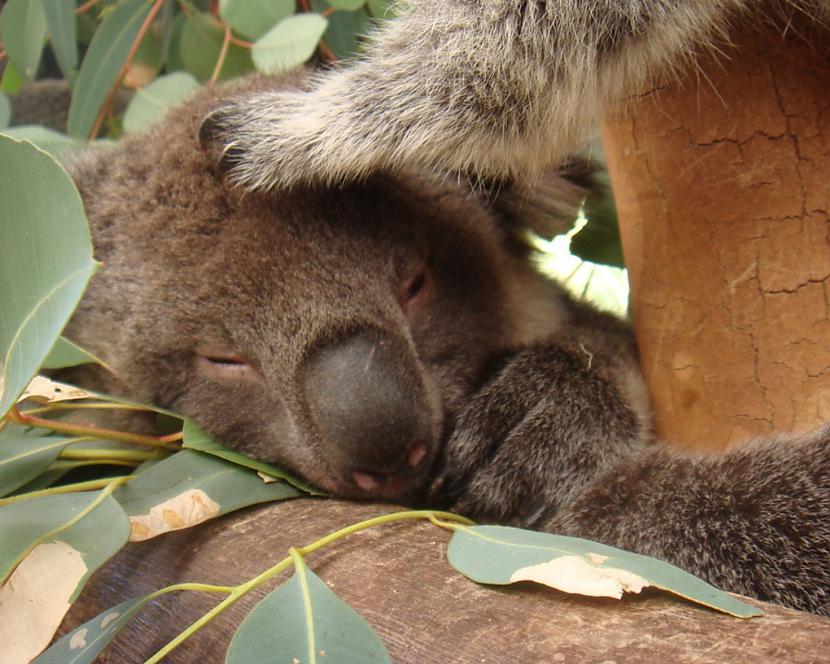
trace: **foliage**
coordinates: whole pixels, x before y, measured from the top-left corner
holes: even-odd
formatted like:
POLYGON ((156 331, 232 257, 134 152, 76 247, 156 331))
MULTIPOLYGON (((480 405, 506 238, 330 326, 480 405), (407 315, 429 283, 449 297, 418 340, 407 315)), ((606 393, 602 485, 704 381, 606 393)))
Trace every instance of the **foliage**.
MULTIPOLYGON (((189 527, 246 505, 294 497, 314 491, 281 470, 222 447, 191 422, 156 407, 83 391, 37 376, 38 371, 101 362, 60 335, 96 266, 80 199, 72 181, 50 154, 61 154, 99 136, 142 131, 162 116, 167 106, 183 101, 199 82, 212 82, 251 71, 278 72, 311 60, 331 62, 360 52, 364 30, 393 14, 390 0, 90 0, 8 0, 0 14, 0 33, 6 57, 0 88, 0 162, 0 308, 0 354, 4 379, 0 383, 0 566, 0 643, 16 645, 3 653, 7 661, 28 661, 45 647, 90 575, 126 543, 189 527), (10 117, 9 96, 50 66, 72 86, 68 135, 34 126, 5 129, 10 117), (129 410, 161 417, 171 428, 153 433, 109 429, 84 423, 84 414, 129 410), (115 97, 125 87, 135 92, 123 115, 116 111, 115 97)), ((452 564, 472 578, 487 583, 504 583, 475 566, 485 558, 497 565, 510 560, 524 568, 554 560, 558 539, 504 528, 478 529, 461 517, 434 512, 402 512, 355 524, 299 549, 259 576, 233 587, 188 583, 168 587, 116 606, 62 638, 38 658, 38 662, 92 662, 118 632, 147 602, 167 592, 198 591, 226 595, 222 601, 148 661, 156 662, 241 597, 293 566, 296 574, 254 608, 232 641, 227 662, 252 661, 264 649, 300 659, 319 648, 349 662, 347 653, 363 653, 355 661, 388 661, 388 653, 370 627, 305 567, 303 556, 358 531, 398 520, 428 519, 440 527, 456 531, 448 550, 452 564), (527 557, 527 540, 546 537, 535 550, 533 564, 527 557)), ((749 615, 737 602, 711 588, 701 600, 694 581, 615 549, 614 569, 631 569, 654 585, 737 615, 749 615)), ((578 541, 579 556, 612 556, 599 545, 578 541)))

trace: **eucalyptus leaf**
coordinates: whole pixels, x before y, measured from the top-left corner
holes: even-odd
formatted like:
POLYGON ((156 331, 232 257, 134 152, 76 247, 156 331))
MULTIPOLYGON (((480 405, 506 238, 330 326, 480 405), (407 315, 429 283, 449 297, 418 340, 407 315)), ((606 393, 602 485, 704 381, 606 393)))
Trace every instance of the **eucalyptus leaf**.
POLYGON ((58 369, 76 366, 84 364, 95 364, 104 365, 104 363, 98 358, 61 335, 57 340, 43 363, 42 368, 49 369, 58 369))
POLYGON ((237 33, 250 40, 256 40, 282 20, 294 14, 296 8, 294 0, 220 0, 219 9, 220 15, 237 33))
POLYGON ((8 62, 0 80, 0 90, 5 93, 10 94, 14 94, 19 91, 25 81, 23 78, 11 62, 8 62))
POLYGON ((128 484, 118 489, 114 495, 130 518, 132 541, 142 541, 170 531, 189 527, 243 507, 259 503, 286 499, 302 495, 297 489, 284 482, 265 483, 253 471, 215 457, 192 450, 183 450, 143 471, 128 484))
MULTIPOLYGON (((329 24, 323 36, 323 39, 339 59, 345 59, 357 54, 360 46, 360 37, 368 32, 370 25, 369 15, 360 2, 352 11, 336 11, 328 17, 329 24)), ((319 12, 324 11, 328 3, 324 0, 311 0, 311 8, 319 12)))
POLYGON ((368 0, 367 5, 369 12, 373 18, 382 18, 380 19, 394 18, 396 15, 395 5, 399 0, 368 0))
POLYGON ((38 125, 21 125, 0 130, 0 134, 19 141, 28 141, 40 149, 54 157, 58 157, 71 151, 84 147, 86 143, 75 139, 54 130, 38 125))
POLYGON ((0 13, 0 39, 10 61, 25 80, 33 80, 37 72, 46 38, 47 27, 45 14, 41 0, 8 0, 0 13))
POLYGON ((454 568, 477 583, 504 585, 523 580, 535 581, 564 591, 597 596, 620 597, 623 591, 639 592, 644 587, 653 586, 705 606, 738 617, 746 618, 759 615, 764 612, 738 600, 679 568, 662 561, 583 539, 500 526, 461 526, 456 529, 448 548, 448 560, 454 568))
POLYGON ((10 124, 12 109, 11 104, 8 98, 4 93, 0 91, 0 129, 6 128, 10 124))
POLYGON ((77 73, 78 61, 76 26, 76 19, 74 11, 74 3, 63 0, 42 0, 46 21, 53 53, 66 80, 72 83, 77 73))
POLYGON ((123 602, 103 612, 65 635, 34 660, 33 664, 92 664, 104 649, 121 630, 157 593, 152 593, 123 602))
POLYGON ((28 437, 0 440, 0 497, 7 495, 31 481, 43 472, 55 461, 71 439, 61 436, 48 436, 41 438, 34 438, 28 437))
POLYGON ((303 13, 286 18, 255 42, 251 50, 253 61, 258 71, 269 74, 289 71, 301 65, 312 56, 328 24, 327 19, 319 14, 303 13))
MULTIPOLYGON (((211 15, 193 11, 186 16, 178 40, 178 49, 181 61, 187 71, 200 80, 205 81, 211 77, 221 54, 224 32, 211 15)), ((239 76, 254 69, 249 50, 231 43, 228 48, 219 76, 222 80, 239 76)))
POLYGON ((322 664, 329 662, 348 664, 391 663, 391 658, 377 634, 361 616, 345 603, 316 575, 300 563, 293 577, 258 603, 241 623, 230 644, 225 660, 226 664, 301 662, 305 664, 322 664))
POLYGON ((366 0, 327 0, 328 4, 332 7, 338 10, 350 11, 354 11, 363 7, 366 0))
POLYGON ((123 122, 125 132, 133 132, 143 130, 162 118, 169 107, 176 105, 185 99, 195 89, 199 87, 199 83, 191 74, 184 72, 175 72, 159 77, 145 87, 138 90, 125 111, 123 122))
POLYGON ((0 319, 0 356, 3 366, 3 391, 0 397, 0 416, 6 413, 26 387, 50 351, 77 304, 97 265, 92 257, 92 246, 81 199, 70 177, 53 158, 29 144, 0 135, 0 198, 3 202, 3 215, 0 219, 0 299, 3 303, 3 315, 0 319))
POLYGON ((142 24, 152 6, 144 0, 126 0, 117 4, 112 11, 107 13, 100 26, 96 31, 85 56, 74 86, 67 123, 68 133, 75 138, 85 139, 90 136, 99 112, 118 76, 142 24))
POLYGON ((21 486, 11 495, 21 495, 27 493, 41 490, 50 487, 68 472, 72 469, 68 467, 57 469, 50 469, 43 472, 38 475, 32 480, 21 486))
POLYGON ((311 495, 324 495, 280 468, 264 462, 253 459, 239 452, 227 448, 207 434, 191 420, 185 419, 183 429, 183 447, 206 453, 223 459, 244 467, 261 472, 272 477, 284 480, 302 491, 311 495))
POLYGON ((101 499, 99 493, 74 493, 27 500, 0 507, 0 520, 3 536, 0 540, 0 579, 5 580, 0 587, 0 641, 3 645, 3 661, 28 662, 46 647, 70 606, 94 571, 119 550, 127 541, 129 525, 125 514, 111 496, 101 499))
MULTIPOLYGON (((88 576, 102 563, 126 543, 129 532, 129 524, 125 513, 112 497, 108 497, 76 523, 56 534, 50 535, 54 531, 61 528, 85 509, 99 496, 99 492, 79 492, 28 499, 0 507, 0 522, 4 536, 0 540, 0 583, 4 582, 20 561, 32 544, 59 541, 68 543, 83 554, 88 576)), ((77 597, 78 588, 71 598, 77 597)))

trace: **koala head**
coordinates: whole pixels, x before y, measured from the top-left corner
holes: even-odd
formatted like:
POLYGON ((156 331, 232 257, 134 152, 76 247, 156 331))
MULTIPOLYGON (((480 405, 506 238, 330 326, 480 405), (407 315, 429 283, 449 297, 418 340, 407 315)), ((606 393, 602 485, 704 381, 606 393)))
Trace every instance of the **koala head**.
POLYGON ((191 418, 223 443, 256 458, 284 467, 331 494, 360 498, 401 498, 413 493, 427 479, 464 400, 476 387, 489 363, 508 347, 554 331, 562 314, 557 287, 537 274, 515 230, 517 215, 531 218, 536 200, 523 192, 482 197, 459 185, 416 174, 382 175, 344 186, 244 194, 225 186, 197 141, 198 120, 234 90, 205 93, 173 113, 156 129, 70 165, 90 218, 97 257, 104 262, 67 330, 69 337, 100 355, 113 370, 99 386, 167 407, 191 418))

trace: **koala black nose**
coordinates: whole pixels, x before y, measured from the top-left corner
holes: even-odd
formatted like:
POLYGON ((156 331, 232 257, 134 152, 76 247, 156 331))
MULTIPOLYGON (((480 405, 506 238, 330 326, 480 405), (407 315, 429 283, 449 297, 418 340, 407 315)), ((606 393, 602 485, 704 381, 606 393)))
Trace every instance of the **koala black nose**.
POLYGON ((381 333, 356 334, 322 347, 307 361, 304 379, 307 401, 329 457, 342 473, 345 481, 365 492, 392 497, 426 468, 434 447, 433 415, 427 401, 425 388, 412 353, 403 341, 381 333))

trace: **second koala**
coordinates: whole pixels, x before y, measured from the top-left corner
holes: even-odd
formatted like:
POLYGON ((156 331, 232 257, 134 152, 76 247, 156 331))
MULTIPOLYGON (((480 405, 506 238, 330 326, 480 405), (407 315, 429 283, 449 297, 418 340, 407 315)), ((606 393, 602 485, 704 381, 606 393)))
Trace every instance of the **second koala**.
POLYGON ((113 370, 84 377, 96 386, 182 412, 225 443, 252 456, 284 466, 327 492, 348 497, 446 506, 480 519, 583 536, 668 560, 724 588, 806 610, 830 614, 830 432, 825 430, 792 442, 763 441, 740 447, 724 457, 688 457, 651 442, 648 407, 631 336, 623 322, 576 302, 537 270, 523 232, 546 223, 551 207, 575 199, 574 185, 557 178, 533 190, 507 189, 485 199, 459 185, 418 174, 381 175, 347 186, 245 194, 223 185, 195 137, 204 115, 240 94, 302 84, 261 80, 201 93, 155 129, 70 164, 91 221, 97 258, 105 263, 67 329, 67 336, 101 356, 113 370))

